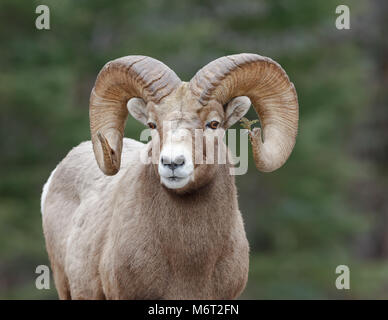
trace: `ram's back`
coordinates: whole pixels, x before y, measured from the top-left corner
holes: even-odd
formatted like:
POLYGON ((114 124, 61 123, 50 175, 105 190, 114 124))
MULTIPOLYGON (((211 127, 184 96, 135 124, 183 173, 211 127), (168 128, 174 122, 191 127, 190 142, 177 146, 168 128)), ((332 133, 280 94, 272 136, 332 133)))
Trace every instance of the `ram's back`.
POLYGON ((41 203, 42 215, 46 210, 46 201, 49 194, 50 202, 53 202, 52 197, 59 193, 65 200, 78 203, 84 198, 95 192, 99 194, 105 190, 110 186, 112 186, 120 179, 122 175, 129 166, 139 159, 139 152, 144 146, 144 144, 132 139, 124 138, 123 143, 122 159, 121 164, 121 169, 117 175, 113 176, 105 176, 98 167, 94 155, 91 141, 83 142, 72 149, 51 174, 43 189, 41 203))
POLYGON ((72 257, 80 257, 97 249, 88 247, 88 243, 102 244, 96 237, 102 237, 109 224, 115 190, 119 180, 125 173, 126 169, 139 161, 140 150, 146 145, 131 139, 124 139, 122 156, 121 169, 115 176, 107 176, 102 173, 95 160, 91 141, 84 142, 71 150, 52 173, 43 189, 41 204, 44 231, 47 249, 52 263, 64 265, 64 260, 69 258, 67 252, 74 237, 85 237, 78 243, 85 243, 85 247, 76 248, 79 252, 72 252, 72 257))

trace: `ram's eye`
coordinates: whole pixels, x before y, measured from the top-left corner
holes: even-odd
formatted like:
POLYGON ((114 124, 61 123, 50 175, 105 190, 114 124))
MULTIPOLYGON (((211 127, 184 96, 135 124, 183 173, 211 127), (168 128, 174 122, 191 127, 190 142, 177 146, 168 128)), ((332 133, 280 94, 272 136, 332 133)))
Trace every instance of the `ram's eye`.
POLYGON ((217 129, 217 128, 219 124, 219 122, 217 121, 212 121, 208 123, 207 124, 206 126, 212 129, 217 129))
POLYGON ((156 129, 156 124, 152 122, 148 122, 147 125, 148 125, 150 129, 156 129))

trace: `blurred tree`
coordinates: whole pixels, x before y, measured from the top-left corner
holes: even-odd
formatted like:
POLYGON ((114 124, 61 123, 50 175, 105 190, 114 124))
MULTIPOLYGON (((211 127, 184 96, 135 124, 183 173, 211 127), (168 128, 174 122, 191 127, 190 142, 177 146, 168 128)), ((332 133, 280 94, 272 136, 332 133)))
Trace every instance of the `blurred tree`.
POLYGON ((388 156, 388 95, 387 91, 388 83, 388 41, 385 36, 388 32, 388 22, 386 18, 388 13, 388 2, 381 0, 375 0, 370 3, 370 8, 360 23, 356 38, 357 42, 365 51, 370 60, 370 76, 368 80, 370 89, 368 108, 365 108, 354 130, 352 151, 364 166, 364 173, 354 185, 351 191, 353 201, 364 210, 367 217, 373 224, 371 228, 360 237, 358 248, 361 254, 370 259, 388 259, 388 200, 387 196, 388 184, 388 174, 387 170, 388 156))
MULTIPOLYGON (((380 208, 361 204, 353 199, 360 194, 352 188, 366 176, 374 183, 386 183, 386 178, 380 178, 387 167, 381 149, 386 147, 387 135, 382 135, 377 146, 370 146, 370 139, 358 140, 361 146, 373 147, 380 161, 369 161, 367 173, 379 168, 374 175, 365 174, 365 166, 354 153, 349 144, 356 132, 372 130, 375 136, 383 132, 386 116, 386 44, 379 50, 384 33, 375 34, 375 54, 358 40, 354 30, 360 30, 360 22, 372 7, 365 2, 328 0, 320 2, 288 0, 167 1, 163 0, 132 1, 122 0, 111 2, 105 0, 29 1, 2 0, 0 7, 0 151, 0 298, 56 298, 55 289, 38 291, 34 286, 35 266, 48 263, 42 234, 39 201, 41 189, 49 174, 72 147, 89 138, 88 101, 91 88, 98 72, 107 61, 129 54, 149 55, 166 63, 184 80, 189 80, 199 68, 219 56, 242 52, 252 52, 271 57, 283 65, 297 89, 300 105, 300 132, 294 152, 286 165, 275 173, 267 174, 258 173, 251 160, 248 174, 237 177, 241 206, 252 251, 250 277, 244 298, 360 298, 385 297, 387 284, 384 263, 353 249, 360 235, 370 234, 382 226, 381 220, 372 220, 365 211, 379 212, 380 208), (340 291, 335 288, 335 267, 341 264, 349 265, 351 274, 351 291, 340 291), (336 30, 335 25, 335 7, 345 3, 351 7, 351 30, 336 30), (35 7, 40 4, 49 5, 51 14, 51 30, 36 30, 35 25, 35 7), (379 106, 374 119, 381 122, 381 132, 373 124, 357 127, 371 102, 379 106), (379 63, 378 74, 371 67, 372 61, 379 63)), ((142 125, 129 118, 125 135, 137 139, 142 125)), ((375 1, 376 10, 387 7, 383 1, 375 1)), ((255 119, 254 111, 250 111, 246 118, 255 119)), ((363 149, 368 156, 373 151, 363 149)))

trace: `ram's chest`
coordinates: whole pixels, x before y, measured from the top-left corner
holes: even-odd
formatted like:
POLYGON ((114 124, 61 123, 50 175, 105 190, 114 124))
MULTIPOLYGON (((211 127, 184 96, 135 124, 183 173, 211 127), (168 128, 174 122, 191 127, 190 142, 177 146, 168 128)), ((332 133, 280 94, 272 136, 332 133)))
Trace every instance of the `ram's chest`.
POLYGON ((219 261, 222 247, 216 248, 201 241, 194 242, 184 241, 178 236, 173 244, 169 239, 165 242, 146 240, 142 243, 136 243, 136 247, 121 249, 115 249, 113 258, 114 264, 111 270, 110 280, 110 285, 114 288, 118 288, 118 297, 132 299, 136 298, 144 299, 208 298, 212 297, 215 290, 213 280, 217 275, 217 262, 219 261))
POLYGON ((226 236, 217 231, 213 222, 198 216, 198 220, 186 217, 164 217, 163 222, 150 221, 144 214, 140 216, 133 212, 134 219, 123 218, 119 223, 120 227, 115 226, 116 233, 111 235, 111 245, 105 252, 112 252, 113 256, 103 258, 107 263, 105 270, 110 273, 107 277, 110 287, 118 288, 119 296, 131 299, 187 297, 211 297, 214 291, 213 280, 218 260, 223 253, 224 247, 227 242, 226 236), (113 261, 113 266, 109 264, 113 261))
MULTIPOLYGON (((214 201, 206 198, 209 193, 191 197, 180 198, 172 196, 160 190, 154 193, 153 187, 137 190, 135 185, 134 192, 130 194, 120 193, 116 199, 118 210, 114 212, 100 272, 105 293, 109 298, 146 299, 218 298, 233 297, 237 284, 230 285, 230 278, 243 279, 246 271, 234 270, 233 266, 238 265, 232 255, 242 250, 247 253, 247 245, 242 223, 236 223, 241 214, 226 200, 216 206, 214 201), (243 236, 240 240, 232 236, 234 231, 243 236), (221 296, 217 292, 229 293, 221 296)), ((243 258, 247 260, 247 255, 243 258)))

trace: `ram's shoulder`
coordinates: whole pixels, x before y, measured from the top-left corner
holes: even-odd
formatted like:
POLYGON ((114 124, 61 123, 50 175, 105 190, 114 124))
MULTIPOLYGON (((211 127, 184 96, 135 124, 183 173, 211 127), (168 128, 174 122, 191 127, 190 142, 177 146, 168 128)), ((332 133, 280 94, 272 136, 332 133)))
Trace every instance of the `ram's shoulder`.
MULTIPOLYGON (((72 149, 68 154, 64 160, 72 166, 76 170, 82 170, 89 169, 94 168, 92 169, 102 174, 99 169, 94 155, 92 141, 85 141, 80 144, 72 149)), ((122 153, 121 166, 121 170, 128 167, 134 162, 139 160, 140 152, 141 149, 144 148, 145 144, 135 140, 128 138, 124 138, 123 141, 122 153)))
MULTIPOLYGON (((90 141, 84 141, 70 151, 66 157, 71 159, 74 158, 79 160, 81 158, 87 160, 85 159, 90 159, 94 161, 95 163, 95 161, 92 142, 90 141)), ((130 153, 136 153, 142 148, 146 145, 138 141, 131 139, 127 138, 123 138, 123 148, 122 152, 124 156, 130 153)))
MULTIPOLYGON (((64 159, 58 164, 56 172, 57 172, 56 177, 62 176, 61 180, 65 180, 70 184, 83 184, 84 181, 97 180, 107 183, 116 177, 120 177, 120 172, 115 176, 110 177, 104 175, 98 167, 97 162, 94 155, 92 141, 85 141, 70 150, 64 159)), ((133 162, 137 162, 139 158, 141 148, 145 146, 143 143, 131 139, 123 138, 123 146, 121 164, 121 172, 125 168, 129 167, 133 162)))
POLYGON ((124 138, 123 141, 123 149, 128 151, 141 149, 142 148, 144 147, 144 144, 136 140, 128 138, 124 138))

